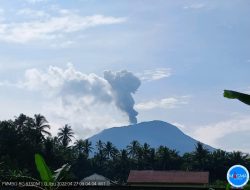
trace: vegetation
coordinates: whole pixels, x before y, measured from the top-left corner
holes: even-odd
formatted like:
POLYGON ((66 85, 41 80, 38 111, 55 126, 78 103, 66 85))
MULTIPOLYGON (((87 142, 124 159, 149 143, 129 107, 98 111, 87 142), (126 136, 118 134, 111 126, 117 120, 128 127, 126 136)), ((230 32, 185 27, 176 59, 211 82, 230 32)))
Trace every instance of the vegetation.
POLYGON ((231 99, 237 99, 242 102, 248 105, 250 105, 250 95, 242 93, 235 91, 228 90, 224 90, 224 97, 231 99))
POLYGON ((52 187, 55 185, 52 185, 57 183, 55 182, 59 182, 64 179, 67 179, 67 172, 69 171, 70 167, 70 165, 66 164, 64 165, 60 168, 55 171, 54 174, 52 173, 50 169, 47 165, 43 158, 40 154, 35 154, 35 163, 38 171, 40 175, 41 182, 47 182, 48 186, 45 186, 45 188, 42 188, 38 186, 40 189, 47 190, 58 189, 55 187, 56 188, 52 187))
POLYGON ((45 117, 39 114, 34 116, 34 118, 21 114, 13 120, 4 121, 0 121, 0 179, 9 176, 29 176, 36 179, 51 180, 51 178, 59 180, 60 177, 55 178, 52 171, 54 171, 58 168, 63 168, 68 170, 67 181, 78 181, 91 174, 98 173, 122 184, 126 182, 130 170, 174 170, 197 171, 210 171, 210 181, 215 184, 226 184, 226 175, 227 171, 232 165, 241 164, 249 168, 250 166, 250 160, 248 155, 241 152, 226 152, 222 150, 217 150, 210 152, 204 147, 202 143, 197 143, 195 151, 181 155, 176 150, 172 150, 165 146, 161 146, 157 148, 153 148, 147 143, 141 144, 137 141, 133 141, 128 145, 126 149, 118 150, 112 142, 98 142, 94 144, 87 140, 74 140, 74 134, 72 129, 68 124, 60 129, 57 136, 51 136, 48 130, 50 127, 45 117), (34 162, 34 155, 36 155, 36 162, 34 162), (48 167, 42 158, 42 157, 46 160, 48 167), (66 163, 70 165, 63 165, 66 163))

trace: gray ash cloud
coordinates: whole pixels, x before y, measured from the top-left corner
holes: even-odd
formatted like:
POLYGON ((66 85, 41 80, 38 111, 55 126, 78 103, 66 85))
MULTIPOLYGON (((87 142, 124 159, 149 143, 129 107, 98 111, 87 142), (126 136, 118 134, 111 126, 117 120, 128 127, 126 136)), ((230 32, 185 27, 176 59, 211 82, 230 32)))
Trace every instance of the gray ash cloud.
POLYGON ((130 72, 129 72, 125 70, 119 72, 105 71, 104 73, 104 77, 109 83, 111 85, 115 100, 116 106, 128 115, 130 123, 134 124, 137 123, 137 117, 138 113, 134 108, 135 102, 133 97, 132 94, 134 94, 141 84, 141 82, 139 78, 134 75, 130 72))

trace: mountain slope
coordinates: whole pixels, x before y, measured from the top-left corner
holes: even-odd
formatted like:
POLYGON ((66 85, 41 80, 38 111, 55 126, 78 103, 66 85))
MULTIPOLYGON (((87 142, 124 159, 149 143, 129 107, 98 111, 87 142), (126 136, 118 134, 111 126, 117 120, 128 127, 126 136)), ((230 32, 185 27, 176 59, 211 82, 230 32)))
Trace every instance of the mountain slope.
MULTIPOLYGON (((140 142, 141 144, 148 143, 151 147, 156 148, 162 145, 166 146, 171 149, 176 149, 181 154, 193 151, 198 141, 185 134, 179 129, 175 126, 165 122, 161 121, 151 121, 147 122, 143 122, 138 124, 121 127, 116 127, 104 130, 98 134, 95 135, 89 138, 94 146, 98 140, 105 142, 109 141, 113 143, 118 149, 124 149, 128 145, 129 145, 131 141, 136 140, 140 142)), ((207 145, 205 145, 209 150, 213 150, 213 148, 207 145)))

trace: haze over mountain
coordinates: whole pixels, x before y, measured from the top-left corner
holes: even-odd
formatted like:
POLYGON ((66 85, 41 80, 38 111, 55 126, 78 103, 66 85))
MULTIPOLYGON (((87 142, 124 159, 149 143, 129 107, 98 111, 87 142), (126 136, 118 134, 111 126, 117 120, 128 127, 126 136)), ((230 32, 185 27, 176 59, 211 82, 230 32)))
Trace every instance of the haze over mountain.
MULTIPOLYGON (((175 126, 166 122, 157 120, 153 121, 143 122, 137 124, 126 126, 120 127, 116 127, 104 130, 101 132, 89 138, 93 145, 95 145, 97 141, 101 140, 103 142, 111 141, 118 149, 124 149, 128 145, 134 140, 138 140, 141 144, 148 143, 152 148, 156 148, 162 145, 167 146, 168 148, 177 150, 181 154, 188 152, 192 152, 195 148, 198 141, 185 134, 179 129, 175 126)), ((206 148, 210 150, 215 150, 211 146, 205 145, 206 148)))

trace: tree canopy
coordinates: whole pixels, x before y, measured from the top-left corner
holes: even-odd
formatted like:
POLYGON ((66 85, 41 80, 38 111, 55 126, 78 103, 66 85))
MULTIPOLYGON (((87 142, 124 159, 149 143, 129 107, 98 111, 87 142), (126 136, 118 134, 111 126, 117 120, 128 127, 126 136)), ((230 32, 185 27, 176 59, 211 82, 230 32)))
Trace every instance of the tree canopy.
POLYGON ((194 151, 180 155, 177 150, 172 150, 165 146, 153 147, 146 143, 141 143, 135 140, 133 141, 124 149, 119 150, 112 142, 105 142, 99 141, 93 145, 89 140, 75 139, 73 130, 70 125, 66 125, 59 129, 57 136, 53 136, 43 131, 49 129, 50 126, 45 117, 39 114, 32 117, 21 114, 13 120, 0 121, 0 177, 11 175, 22 175, 24 174, 39 179, 39 174, 34 163, 34 155, 38 153, 45 158, 47 164, 53 171, 67 163, 71 166, 69 173, 69 180, 76 181, 94 173, 98 173, 115 181, 121 184, 125 184, 130 170, 173 170, 196 171, 209 171, 211 182, 215 183, 218 180, 225 181, 226 172, 233 164, 241 164, 247 167, 250 167, 249 155, 241 152, 228 152, 221 150, 216 150, 210 153, 201 142, 194 147, 194 151), (73 146, 68 146, 71 141, 73 146))

